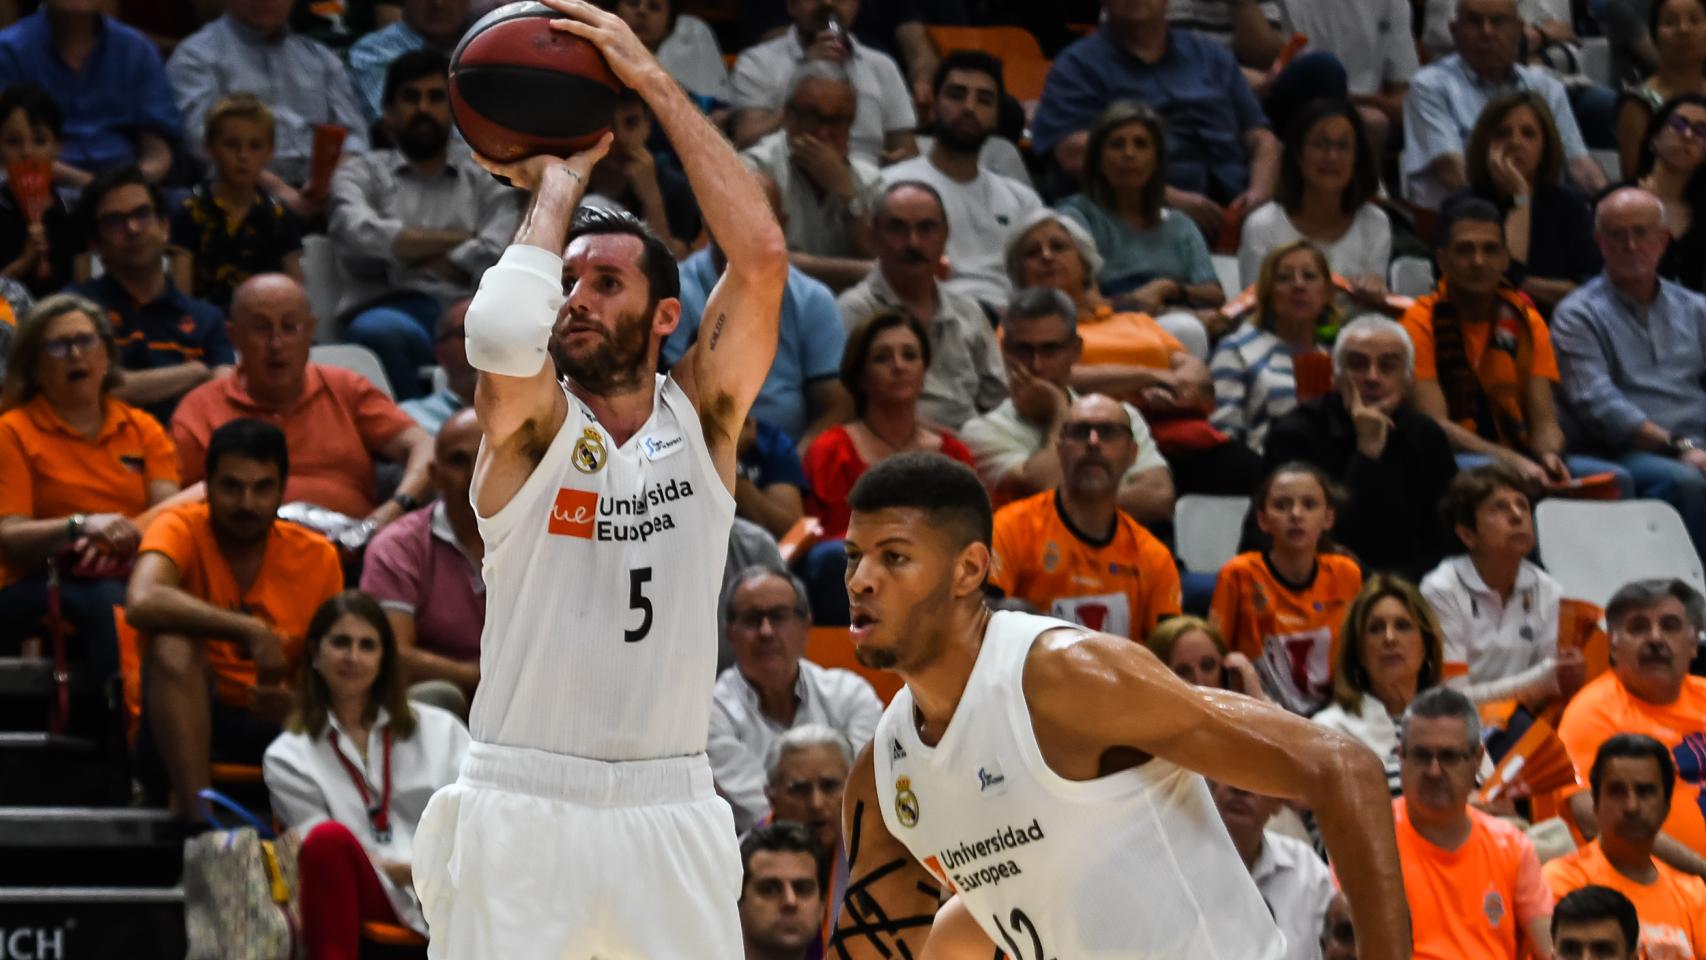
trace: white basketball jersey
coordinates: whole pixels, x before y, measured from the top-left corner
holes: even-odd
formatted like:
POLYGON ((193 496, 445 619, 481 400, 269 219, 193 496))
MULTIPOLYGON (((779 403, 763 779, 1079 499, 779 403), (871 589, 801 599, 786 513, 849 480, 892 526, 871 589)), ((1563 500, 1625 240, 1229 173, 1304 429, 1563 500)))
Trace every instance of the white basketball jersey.
POLYGON ((929 748, 917 736, 911 690, 902 688, 880 720, 871 749, 884 824, 930 872, 957 894, 991 939, 1013 960, 1274 960, 1285 956, 1284 939, 1233 845, 1201 776, 1159 759, 1092 781, 1068 781, 1047 768, 1035 739, 1022 685, 1025 659, 1037 635, 1072 624, 1049 618, 1002 611, 992 616, 967 686, 941 742, 929 748))
POLYGON ((487 591, 487 613, 481 641, 481 679, 471 711, 470 728, 477 741, 603 760, 642 760, 704 752, 717 653, 717 606, 735 503, 710 459, 696 410, 673 379, 658 376, 652 416, 624 445, 618 447, 583 402, 569 393, 566 420, 530 477, 503 510, 478 522, 486 547, 483 572, 487 591))

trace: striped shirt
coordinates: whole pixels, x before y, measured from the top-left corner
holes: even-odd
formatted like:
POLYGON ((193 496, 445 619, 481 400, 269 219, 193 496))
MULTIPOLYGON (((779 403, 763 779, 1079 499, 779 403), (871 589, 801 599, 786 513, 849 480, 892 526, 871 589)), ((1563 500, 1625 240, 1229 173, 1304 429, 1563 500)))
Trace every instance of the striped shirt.
POLYGON ((1296 384, 1291 352, 1273 333, 1247 323, 1222 340, 1213 353, 1210 363, 1216 398, 1216 408, 1210 419, 1214 426, 1258 451, 1262 449, 1270 422, 1297 407, 1296 384))
MULTIPOLYGON (((1230 50, 1233 40, 1233 7, 1238 5, 1227 0, 1169 0, 1167 7, 1167 20, 1170 28, 1195 30, 1230 50)), ((1270 27, 1277 31, 1282 28, 1282 16, 1280 5, 1272 0, 1262 0, 1259 6, 1270 27)))

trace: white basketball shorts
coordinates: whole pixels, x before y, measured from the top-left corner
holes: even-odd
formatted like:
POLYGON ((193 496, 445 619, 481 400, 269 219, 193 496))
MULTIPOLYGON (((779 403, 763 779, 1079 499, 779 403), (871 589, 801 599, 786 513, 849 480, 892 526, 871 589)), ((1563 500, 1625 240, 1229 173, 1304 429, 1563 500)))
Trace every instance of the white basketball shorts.
POLYGON ((737 907, 743 875, 731 809, 715 792, 705 755, 631 762, 601 762, 536 750, 474 743, 457 782, 438 791, 429 801, 414 839, 413 877, 430 933, 429 957, 438 960, 735 960, 744 954, 737 907))

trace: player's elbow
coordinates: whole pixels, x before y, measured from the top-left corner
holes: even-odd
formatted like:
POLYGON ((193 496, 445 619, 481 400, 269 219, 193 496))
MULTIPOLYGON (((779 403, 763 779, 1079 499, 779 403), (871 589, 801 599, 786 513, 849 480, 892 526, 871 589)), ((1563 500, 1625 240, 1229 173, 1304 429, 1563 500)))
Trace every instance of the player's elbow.
POLYGON ((532 377, 543 367, 552 329, 563 300, 560 257, 544 249, 517 244, 507 249, 498 264, 488 270, 468 309, 464 323, 468 361, 479 371, 511 377, 532 377))
POLYGON ((1360 805, 1374 798, 1386 798, 1389 794, 1384 764, 1374 752, 1361 742, 1337 731, 1322 731, 1326 735, 1317 749, 1309 752, 1306 758, 1308 782, 1329 797, 1311 799, 1317 806, 1330 805, 1333 799, 1346 801, 1353 805, 1360 805))
POLYGON ((785 286, 789 267, 789 253, 782 230, 773 217, 764 217, 762 223, 753 226, 739 254, 729 251, 727 271, 737 273, 749 284, 771 286, 779 291, 785 286))

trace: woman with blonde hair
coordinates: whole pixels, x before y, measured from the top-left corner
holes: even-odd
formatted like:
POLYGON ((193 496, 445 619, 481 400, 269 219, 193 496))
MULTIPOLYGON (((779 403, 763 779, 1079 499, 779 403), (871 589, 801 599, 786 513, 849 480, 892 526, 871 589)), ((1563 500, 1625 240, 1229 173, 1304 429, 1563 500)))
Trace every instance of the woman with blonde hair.
POLYGON ((1229 651, 1218 629, 1208 621, 1196 616, 1182 615, 1170 618, 1157 625, 1145 642, 1150 651, 1181 679, 1189 684, 1247 694, 1260 699, 1267 699, 1255 668, 1244 654, 1229 651))

